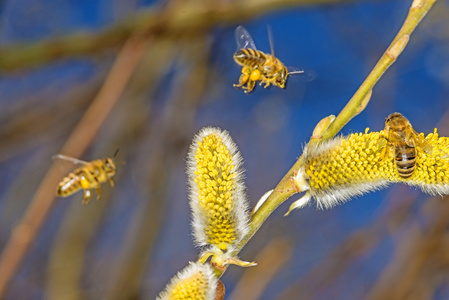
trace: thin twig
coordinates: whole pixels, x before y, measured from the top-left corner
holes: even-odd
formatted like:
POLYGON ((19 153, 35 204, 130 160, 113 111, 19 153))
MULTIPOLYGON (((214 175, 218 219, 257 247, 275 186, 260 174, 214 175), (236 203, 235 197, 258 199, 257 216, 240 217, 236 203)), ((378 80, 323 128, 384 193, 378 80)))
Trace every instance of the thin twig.
MULTIPOLYGON (((145 43, 141 38, 133 37, 126 42, 118 56, 101 90, 61 150, 61 153, 67 154, 78 158, 90 144, 101 126, 122 94, 127 84, 143 53, 145 43)), ((7 287, 20 265, 43 224, 54 202, 55 189, 58 182, 63 176, 62 170, 53 164, 42 181, 21 221, 14 229, 7 244, 0 257, 0 299, 5 294, 7 287)))

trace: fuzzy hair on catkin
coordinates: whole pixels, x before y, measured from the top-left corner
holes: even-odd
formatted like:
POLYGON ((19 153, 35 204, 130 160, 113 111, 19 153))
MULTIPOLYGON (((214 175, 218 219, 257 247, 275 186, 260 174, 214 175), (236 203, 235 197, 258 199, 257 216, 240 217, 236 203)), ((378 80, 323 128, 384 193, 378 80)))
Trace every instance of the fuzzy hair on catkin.
POLYGON ((292 179, 300 192, 307 192, 308 197, 304 198, 302 202, 296 202, 296 207, 302 207, 315 200, 319 209, 328 209, 365 193, 381 189, 392 183, 400 182, 412 186, 420 188, 423 192, 440 196, 449 194, 449 138, 439 137, 436 132, 427 135, 425 139, 432 150, 428 152, 416 146, 416 161, 415 168, 411 176, 407 178, 401 177, 395 164, 395 157, 394 148, 390 149, 385 137, 385 131, 367 133, 368 129, 363 133, 355 133, 345 137, 339 137, 310 146, 304 147, 304 163, 292 179), (388 153, 384 158, 381 153, 388 153))
POLYGON ((232 251, 233 245, 235 245, 247 234, 248 230, 249 215, 248 210, 248 202, 245 193, 245 187, 243 179, 244 173, 242 166, 242 158, 236 145, 227 131, 212 127, 205 127, 195 136, 189 150, 187 165, 187 171, 189 187, 189 200, 192 213, 192 225, 195 241, 198 246, 205 246, 212 245, 214 249, 222 242, 216 237, 215 242, 211 242, 212 237, 209 229, 212 226, 224 226, 227 224, 234 229, 235 234, 235 238, 233 242, 226 241, 228 251, 232 251), (226 188, 229 188, 227 207, 223 214, 219 212, 223 209, 219 199, 214 198, 216 191, 209 192, 208 187, 227 183, 226 188), (207 147, 203 144, 212 136, 216 144, 212 145, 221 153, 230 154, 219 157, 213 157, 218 153, 214 152, 205 155, 202 151, 207 147), (221 170, 219 167, 215 168, 214 165, 220 163, 227 164, 228 168, 220 175, 221 170), (204 174, 204 168, 208 168, 212 174, 205 179, 198 174, 204 174), (203 202, 200 201, 200 194, 203 195, 203 202), (213 217, 220 213, 220 218, 213 217), (226 224, 218 224, 221 222, 226 222, 226 224))
POLYGON ((211 300, 215 299, 215 296, 218 280, 215 276, 212 267, 208 264, 204 264, 197 262, 190 262, 189 265, 175 275, 167 285, 165 289, 156 299, 158 300, 181 299, 186 299, 211 300), (197 298, 199 293, 204 294, 204 298, 197 298), (205 290, 197 290, 203 287, 197 285, 205 285, 205 290), (189 295, 190 292, 194 295, 189 295))
MULTIPOLYGON (((359 172, 358 176, 345 176, 345 174, 340 174, 345 171, 339 163, 339 149, 346 139, 341 136, 312 146, 306 146, 304 149, 305 161, 304 165, 295 177, 295 182, 302 182, 302 188, 308 190, 311 196, 316 202, 318 209, 329 209, 337 205, 344 203, 354 197, 362 195, 368 192, 386 187, 389 183, 388 178, 383 176, 373 177, 363 176, 363 172, 359 172), (336 175, 341 179, 331 180, 325 184, 314 178, 314 175, 322 175, 320 174, 315 174, 312 170, 325 170, 325 175, 331 177, 336 175), (314 180, 318 184, 313 184, 314 180)), ((353 147, 348 147, 344 150, 349 153, 354 152, 353 147)), ((347 175, 351 170, 357 173, 357 169, 352 168, 347 170, 347 175)), ((375 164, 374 160, 368 164, 375 164)))

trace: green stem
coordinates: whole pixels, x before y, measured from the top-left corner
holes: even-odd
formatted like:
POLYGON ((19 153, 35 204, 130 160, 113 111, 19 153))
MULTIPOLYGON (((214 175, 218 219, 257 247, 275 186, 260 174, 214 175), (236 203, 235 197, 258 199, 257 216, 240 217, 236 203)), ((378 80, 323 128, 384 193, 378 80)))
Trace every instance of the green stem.
POLYGON ((244 237, 238 246, 239 249, 241 249, 257 231, 260 227, 274 210, 286 200, 295 194, 299 192, 291 179, 297 171, 303 162, 303 156, 301 156, 283 178, 276 187, 272 193, 268 198, 262 205, 254 214, 252 217, 249 225, 250 229, 249 233, 244 237))

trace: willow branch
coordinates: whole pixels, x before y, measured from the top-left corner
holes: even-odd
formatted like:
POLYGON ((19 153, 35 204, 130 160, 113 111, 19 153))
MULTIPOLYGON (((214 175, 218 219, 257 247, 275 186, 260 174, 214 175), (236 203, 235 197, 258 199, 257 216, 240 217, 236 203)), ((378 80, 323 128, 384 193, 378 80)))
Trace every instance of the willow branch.
MULTIPOLYGON (((320 139, 314 138, 313 142, 327 140, 335 136, 347 122, 364 110, 371 97, 372 89, 377 82, 388 68, 392 65, 408 43, 410 35, 433 5, 437 0, 414 0, 410 8, 409 13, 401 28, 391 44, 360 87, 332 123, 326 128, 324 128, 320 139)), ((249 233, 244 237, 238 246, 236 252, 240 251, 256 232, 274 210, 285 201, 293 195, 299 192, 292 182, 291 178, 298 170, 303 163, 304 157, 302 155, 284 177, 277 186, 268 198, 254 214, 252 217, 249 225, 250 229, 249 233)), ((216 274, 222 275, 221 271, 216 274)))
MULTIPOLYGON (((101 90, 87 111, 62 148, 61 152, 78 158, 91 142, 118 100, 138 63, 143 52, 145 43, 140 39, 136 38, 131 38, 124 46, 116 60, 101 90)), ((44 222, 53 204, 55 199, 54 195, 57 184, 64 174, 60 168, 53 164, 43 179, 21 221, 14 229, 0 257, 0 299, 4 296, 5 292, 10 281, 18 269, 44 222)))
POLYGON ((218 24, 233 24, 257 17, 265 13, 288 8, 293 6, 338 3, 350 0, 249 0, 247 1, 210 1, 204 5, 192 4, 188 1, 177 1, 173 4, 163 8, 153 7, 136 14, 104 30, 95 33, 81 32, 66 35, 61 37, 30 43, 26 43, 2 47, 0 49, 0 72, 11 71, 36 67, 45 63, 66 58, 77 57, 95 54, 107 49, 121 46, 129 37, 137 32, 145 36, 167 36, 172 37, 194 35, 204 31, 218 24))

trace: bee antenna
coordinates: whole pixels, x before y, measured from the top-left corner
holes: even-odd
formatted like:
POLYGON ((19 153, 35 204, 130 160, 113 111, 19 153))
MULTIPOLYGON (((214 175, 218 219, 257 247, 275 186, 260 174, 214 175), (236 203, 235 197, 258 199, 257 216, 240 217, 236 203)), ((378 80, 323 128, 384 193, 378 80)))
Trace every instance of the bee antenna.
POLYGON ((273 40, 271 27, 268 25, 267 24, 267 29, 269 41, 270 46, 271 50, 271 55, 273 56, 275 55, 274 51, 273 40))
POLYGON ((113 156, 114 160, 117 155, 120 149, 121 148, 117 148, 117 149, 114 154, 113 156))

